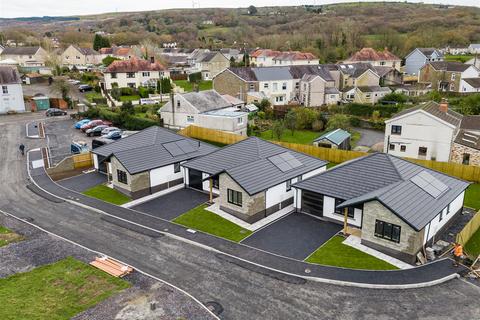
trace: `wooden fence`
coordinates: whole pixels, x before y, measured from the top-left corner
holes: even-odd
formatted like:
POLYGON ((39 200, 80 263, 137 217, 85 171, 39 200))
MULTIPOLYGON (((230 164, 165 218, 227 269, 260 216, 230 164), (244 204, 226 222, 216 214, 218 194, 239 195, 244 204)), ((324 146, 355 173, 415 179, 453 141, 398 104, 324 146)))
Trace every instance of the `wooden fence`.
MULTIPOLYGON (((308 145, 282 142, 273 142, 286 147, 304 153, 311 155, 330 162, 337 163, 343 162, 367 155, 368 153, 356 151, 351 151, 318 147, 312 145, 308 145)), ((467 181, 480 183, 480 167, 460 164, 451 162, 439 162, 431 160, 423 160, 407 158, 409 161, 417 163, 421 165, 467 181)), ((224 144, 231 144, 246 139, 247 137, 211 129, 194 126, 189 126, 178 133, 192 138, 224 144)))
POLYGON ((476 213, 476 214, 465 226, 460 233, 457 234, 456 238, 456 242, 460 243, 463 247, 467 243, 476 231, 479 230, 480 226, 480 211, 476 213))

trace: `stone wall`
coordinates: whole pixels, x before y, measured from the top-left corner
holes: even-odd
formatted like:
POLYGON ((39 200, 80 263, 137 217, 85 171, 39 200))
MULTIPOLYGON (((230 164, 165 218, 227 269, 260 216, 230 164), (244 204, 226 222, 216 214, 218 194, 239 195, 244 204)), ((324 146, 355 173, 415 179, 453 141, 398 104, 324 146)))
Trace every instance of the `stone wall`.
POLYGON ((424 230, 417 232, 378 201, 371 201, 364 204, 362 232, 362 243, 375 249, 403 260, 411 263, 415 261, 415 256, 422 246, 424 235, 424 230), (376 219, 400 226, 401 228, 400 242, 398 243, 386 239, 380 238, 375 236, 375 223, 376 219))
MULTIPOLYGON (((234 74, 227 69, 216 76, 213 81, 213 89, 217 91, 218 93, 222 94, 226 94, 230 95, 234 97, 238 97, 244 101, 246 101, 247 95, 246 93, 252 90, 249 90, 249 83, 244 81, 234 74)), ((254 91, 258 91, 258 83, 254 83, 255 88, 254 91)))
POLYGON ((465 154, 469 154, 470 156, 469 165, 471 165, 480 166, 480 150, 477 150, 457 143, 453 143, 451 150, 450 161, 453 162, 462 164, 463 160, 463 155, 465 154))
POLYGON ((251 196, 242 188, 227 174, 224 173, 219 176, 220 182, 220 193, 219 200, 221 209, 247 222, 252 223, 259 220, 265 216, 265 191, 251 196), (242 192, 242 206, 238 206, 230 203, 228 203, 228 194, 227 189, 242 192))
POLYGON ((111 161, 112 167, 112 181, 114 188, 127 195, 134 199, 142 197, 151 193, 150 190, 150 179, 148 171, 132 175, 128 172, 120 162, 112 155, 111 161), (127 184, 118 181, 117 170, 121 170, 127 173, 127 184))

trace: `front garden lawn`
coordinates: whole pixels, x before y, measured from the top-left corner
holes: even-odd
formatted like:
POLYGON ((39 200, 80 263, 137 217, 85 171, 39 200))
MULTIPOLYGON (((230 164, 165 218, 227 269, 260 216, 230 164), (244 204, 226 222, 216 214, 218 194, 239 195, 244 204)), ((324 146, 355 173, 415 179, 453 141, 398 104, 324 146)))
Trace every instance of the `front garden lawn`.
POLYGON ((130 286, 129 282, 110 276, 102 271, 69 257, 56 263, 39 267, 29 272, 16 274, 0 280, 0 319, 69 319, 79 313, 92 307, 98 303, 130 286))
POLYGON ((470 60, 475 57, 472 55, 447 55, 449 54, 445 55, 445 60, 448 61, 454 61, 464 63, 470 60))
POLYGON ((354 269, 375 270, 394 270, 398 268, 384 261, 342 243, 345 239, 341 236, 337 235, 332 238, 315 251, 315 252, 306 259, 306 261, 311 263, 341 267, 354 269))
POLYGON ((103 97, 101 93, 96 92, 92 91, 94 92, 89 92, 85 94, 85 98, 90 102, 92 102, 96 99, 102 99, 103 97))
MULTIPOLYGON (((318 132, 306 130, 295 130, 293 136, 291 130, 285 130, 281 137, 280 141, 291 143, 304 144, 312 144, 314 140, 322 134, 322 132, 318 132)), ((267 130, 260 133, 259 137, 263 139, 268 140, 279 141, 276 136, 273 135, 272 130, 267 130)))
POLYGON ((468 255, 474 258, 474 259, 480 255, 480 227, 472 236, 465 246, 465 250, 468 255))
POLYGON ((465 195, 464 204, 466 206, 472 208, 476 210, 480 210, 480 183, 475 183, 477 184, 471 184, 466 191, 465 195))
MULTIPOLYGON (((178 86, 179 86, 183 88, 185 92, 189 92, 193 91, 193 83, 192 83, 187 80, 175 80, 177 81, 172 81, 178 86)), ((211 81, 205 81, 201 80, 199 84, 199 91, 210 90, 213 88, 213 82, 211 81)))
POLYGON ((138 95, 129 95, 125 96, 120 96, 120 100, 121 102, 136 101, 140 100, 141 97, 138 95))
POLYGON ((211 234, 223 238, 236 242, 240 241, 252 233, 249 231, 205 209, 207 205, 203 204, 185 213, 173 220, 173 222, 180 224, 186 227, 211 234))
POLYGON ((104 185, 98 185, 83 192, 83 194, 107 202, 117 205, 122 205, 132 200, 127 196, 114 189, 108 187, 104 185))
POLYGON ((23 240, 23 237, 13 232, 9 229, 5 227, 1 226, 0 227, 0 247, 5 246, 10 243, 17 242, 23 240))

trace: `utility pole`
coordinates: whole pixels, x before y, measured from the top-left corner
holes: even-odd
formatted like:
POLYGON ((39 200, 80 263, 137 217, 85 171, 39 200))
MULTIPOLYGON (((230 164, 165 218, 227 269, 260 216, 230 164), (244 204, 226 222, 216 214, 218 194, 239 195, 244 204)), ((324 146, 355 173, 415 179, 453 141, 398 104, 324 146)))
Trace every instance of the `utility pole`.
POLYGON ((174 93, 172 90, 170 94, 170 98, 172 109, 172 127, 175 127, 175 108, 174 97, 174 93))

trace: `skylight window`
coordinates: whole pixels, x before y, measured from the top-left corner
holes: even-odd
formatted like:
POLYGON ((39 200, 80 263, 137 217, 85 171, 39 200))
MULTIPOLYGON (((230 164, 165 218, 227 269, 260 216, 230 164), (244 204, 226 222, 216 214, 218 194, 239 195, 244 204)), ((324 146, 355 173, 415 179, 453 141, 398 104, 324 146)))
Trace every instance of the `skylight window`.
POLYGON ((286 172, 294 169, 299 167, 303 165, 300 161, 295 158, 292 154, 288 152, 285 152, 268 158, 268 160, 283 172, 286 172))
POLYGON ((412 182, 424 191, 431 195, 432 197, 437 198, 448 189, 448 186, 443 183, 426 171, 422 171, 411 179, 412 182))
POLYGON ((174 157, 190 153, 197 151, 198 147, 197 149, 192 143, 187 140, 181 140, 172 142, 162 144, 168 152, 174 157))

